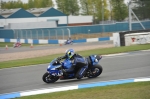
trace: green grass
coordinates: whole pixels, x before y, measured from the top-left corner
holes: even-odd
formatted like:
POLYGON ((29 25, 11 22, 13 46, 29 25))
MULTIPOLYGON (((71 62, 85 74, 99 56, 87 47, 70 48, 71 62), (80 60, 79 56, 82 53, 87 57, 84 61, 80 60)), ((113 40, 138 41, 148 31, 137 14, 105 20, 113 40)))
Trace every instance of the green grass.
MULTIPOLYGON (((16 67, 21 66, 25 66, 39 64, 49 63, 51 60, 59 56, 64 55, 62 54, 58 54, 56 55, 52 55, 40 57, 25 59, 16 60, 8 61, 0 62, 0 69, 5 68, 16 67)), ((142 50, 150 49, 150 44, 147 44, 143 45, 138 45, 123 47, 118 47, 108 48, 98 49, 83 51, 77 52, 80 54, 84 56, 88 56, 94 54, 102 55, 107 54, 111 54, 123 52, 133 51, 142 50)))
MULTIPOLYGON (((10 42, 0 42, 0 47, 6 47, 6 44, 8 47, 13 47, 13 45, 14 43, 10 43, 10 42)), ((23 46, 30 46, 31 44, 25 44, 25 43, 22 43, 22 48, 23 46)), ((38 45, 45 45, 45 44, 34 44, 34 46, 38 46, 38 45)), ((51 45, 55 45, 55 44, 51 44, 51 45)), ((46 44, 47 45, 47 44, 46 44)), ((49 45, 50 45, 50 44, 49 45)))
POLYGON ((106 86, 102 87, 98 87, 92 88, 82 89, 67 91, 51 93, 44 94, 38 95, 29 96, 18 98, 16 99, 150 99, 150 82, 137 82, 135 83, 131 83, 119 85, 106 86))
MULTIPOLYGON (((0 47, 6 47, 6 45, 9 47, 13 47, 13 44, 15 43, 4 42, 0 42, 0 47)), ((32 44, 24 44, 23 42, 22 46, 30 46, 32 44)), ((36 43, 36 45, 37 45, 37 44, 36 43)))

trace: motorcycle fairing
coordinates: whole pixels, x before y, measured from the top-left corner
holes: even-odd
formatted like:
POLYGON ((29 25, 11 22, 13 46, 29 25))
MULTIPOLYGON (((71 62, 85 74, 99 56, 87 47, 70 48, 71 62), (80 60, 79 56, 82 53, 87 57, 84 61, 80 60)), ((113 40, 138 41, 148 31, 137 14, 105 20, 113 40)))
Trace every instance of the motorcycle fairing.
POLYGON ((102 57, 97 55, 91 55, 90 58, 92 62, 92 64, 93 66, 99 63, 99 62, 102 57))

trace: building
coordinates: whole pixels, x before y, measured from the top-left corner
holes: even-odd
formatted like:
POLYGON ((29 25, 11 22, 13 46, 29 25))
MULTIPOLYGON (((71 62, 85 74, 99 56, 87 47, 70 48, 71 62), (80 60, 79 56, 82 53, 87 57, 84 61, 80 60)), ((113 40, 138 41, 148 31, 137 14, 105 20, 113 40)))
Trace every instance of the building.
POLYGON ((11 9, 3 9, 1 15, 2 18, 0 18, 0 27, 3 28, 1 27, 8 29, 19 29, 36 28, 52 28, 59 26, 72 26, 87 25, 91 25, 93 20, 93 17, 91 16, 68 16, 60 11, 52 7, 47 7, 49 8, 34 8, 27 10, 21 9, 23 8, 11 9), (38 22, 39 26, 37 26, 37 24, 38 22), (24 24, 24 28, 23 26, 24 24), (34 25, 31 25, 32 24, 34 25), (50 25, 51 24, 53 25, 50 25), (44 27, 41 27, 42 26, 44 27))

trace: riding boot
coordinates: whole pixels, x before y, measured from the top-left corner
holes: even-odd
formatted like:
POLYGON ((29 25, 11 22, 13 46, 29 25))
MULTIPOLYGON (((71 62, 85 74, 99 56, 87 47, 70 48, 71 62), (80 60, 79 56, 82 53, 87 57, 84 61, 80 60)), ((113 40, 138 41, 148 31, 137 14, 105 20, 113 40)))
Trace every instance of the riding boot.
POLYGON ((68 74, 65 69, 62 69, 63 75, 66 77, 68 77, 68 74))

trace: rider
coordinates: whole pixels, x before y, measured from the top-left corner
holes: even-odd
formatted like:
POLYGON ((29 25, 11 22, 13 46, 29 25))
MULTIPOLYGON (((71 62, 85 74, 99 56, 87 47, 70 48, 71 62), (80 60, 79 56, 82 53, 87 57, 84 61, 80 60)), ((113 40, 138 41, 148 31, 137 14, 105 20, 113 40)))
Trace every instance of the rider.
POLYGON ((70 40, 71 42, 71 37, 69 37, 66 42, 67 44, 70 40))
POLYGON ((61 59, 67 59, 71 60, 72 64, 70 67, 71 68, 65 69, 63 69, 63 73, 65 74, 71 72, 73 72, 75 67, 76 66, 80 66, 78 71, 76 72, 75 76, 77 79, 81 79, 84 75, 84 74, 88 67, 88 63, 87 63, 86 59, 78 54, 77 55, 73 49, 69 49, 67 50, 66 51, 65 56, 59 57, 58 56, 59 61, 61 59))

